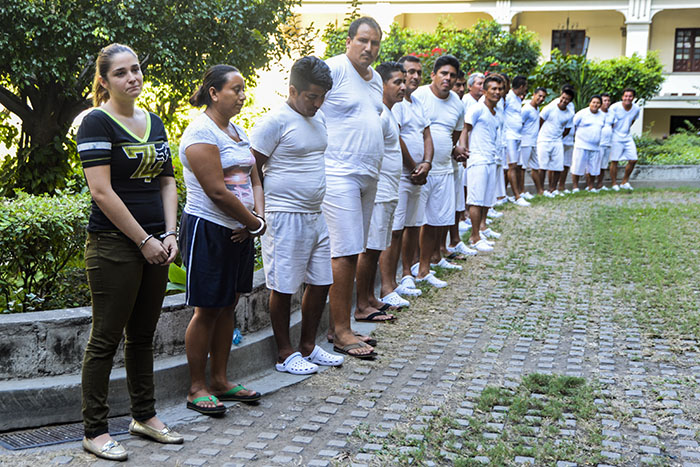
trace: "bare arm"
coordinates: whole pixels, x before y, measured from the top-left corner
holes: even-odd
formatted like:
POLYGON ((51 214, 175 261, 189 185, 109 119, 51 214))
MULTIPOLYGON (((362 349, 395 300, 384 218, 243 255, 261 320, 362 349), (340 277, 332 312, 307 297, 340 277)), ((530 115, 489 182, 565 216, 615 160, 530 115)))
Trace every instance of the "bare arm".
POLYGON ((539 122, 539 127, 541 130, 542 125, 544 124, 545 120, 540 117, 539 122))
MULTIPOLYGON (((163 205, 165 225, 165 232, 176 232, 177 220, 177 210, 178 204, 176 182, 174 176, 164 176, 159 178, 161 186, 161 197, 163 205)), ((162 240, 163 245, 169 254, 164 264, 169 264, 176 259, 178 251, 177 240, 176 235, 169 235, 162 240)))
MULTIPOLYGON (((119 230, 137 245, 147 238, 148 234, 136 220, 111 185, 111 169, 109 165, 102 165, 83 169, 93 199, 102 212, 119 230)), ((152 236, 146 243, 142 245, 141 251, 143 255, 150 264, 160 264, 169 259, 169 253, 160 240, 152 236)), ((176 214, 172 214, 171 219, 173 228, 176 214)), ((166 218, 166 226, 169 226, 168 221, 170 214, 166 218)), ((169 205, 164 204, 164 209, 169 209, 169 205)), ((175 206, 177 201, 175 195, 175 206)), ((161 197, 163 192, 161 187, 161 197)))
MULTIPOLYGON (((224 180, 219 151, 215 145, 198 143, 188 147, 185 151, 190 167, 205 193, 212 201, 218 207, 225 213, 251 230, 257 230, 260 226, 260 220, 256 218, 226 186, 224 180)), ((260 181, 256 170, 250 170, 253 181, 257 180, 258 186, 260 181)), ((256 209, 259 203, 256 196, 256 209)), ((262 190, 259 185, 260 192, 262 195, 262 190)))
POLYGON ((268 158, 268 157, 252 148, 251 147, 251 152, 252 152, 256 160, 256 165, 259 179, 261 182, 264 178, 264 175, 262 170, 262 166, 264 165, 268 158))
POLYGON ((563 131, 562 137, 565 137, 570 133, 571 129, 569 128, 565 128, 564 133, 563 131))
POLYGON ((432 167, 432 162, 434 151, 433 142, 429 126, 423 129, 424 155, 422 163, 417 164, 411 174, 411 182, 417 185, 422 185, 426 183, 427 177, 432 167))

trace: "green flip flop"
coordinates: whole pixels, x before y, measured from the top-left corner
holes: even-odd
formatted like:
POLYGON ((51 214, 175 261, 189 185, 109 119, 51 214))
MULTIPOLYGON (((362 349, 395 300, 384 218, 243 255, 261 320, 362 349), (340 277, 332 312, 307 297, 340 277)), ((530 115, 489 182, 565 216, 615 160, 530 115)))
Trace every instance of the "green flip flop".
POLYGON ((224 415, 227 409, 225 406, 208 407, 196 405, 199 403, 209 401, 213 402, 218 405, 219 400, 216 396, 210 395, 196 398, 192 401, 187 401, 186 407, 189 409, 205 415, 214 416, 224 415))
POLYGON ((258 401, 262 396, 259 392, 255 392, 251 395, 239 395, 238 393, 244 390, 248 390, 242 385, 240 384, 217 396, 221 401, 251 402, 258 401))

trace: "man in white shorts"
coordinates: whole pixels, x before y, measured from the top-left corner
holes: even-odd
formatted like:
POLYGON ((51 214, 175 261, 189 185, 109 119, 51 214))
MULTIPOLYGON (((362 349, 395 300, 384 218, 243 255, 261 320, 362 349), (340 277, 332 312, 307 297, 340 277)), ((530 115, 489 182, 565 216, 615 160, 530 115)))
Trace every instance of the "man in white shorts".
MULTIPOLYGON (((569 194, 572 192, 566 188, 566 181, 572 162, 573 150, 575 133, 575 129, 573 126, 571 130, 562 140, 564 157, 563 164, 564 167, 561 175, 559 178, 558 192, 565 194, 569 194)), ((568 108, 575 116, 576 110, 573 101, 568 104, 568 108)), ((567 85, 562 88, 569 88, 573 91, 574 89, 571 85, 567 85)))
MULTIPOLYGON (((334 284, 330 287, 329 296, 332 340, 336 351, 360 358, 373 358, 376 354, 373 348, 353 333, 350 323, 352 295, 358 257, 365 249, 384 147, 380 115, 383 109, 382 98, 383 85, 381 77, 370 67, 378 55, 381 39, 381 29, 374 19, 361 16, 350 25, 346 42, 346 53, 326 60, 331 72, 333 87, 327 94, 322 108, 328 131, 328 144, 325 154, 327 186, 322 208, 329 228, 334 284)), ((361 312, 355 309, 355 318, 366 318, 372 311, 361 312)))
POLYGON ((319 365, 337 366, 343 364, 343 357, 331 354, 315 345, 316 335, 330 285, 333 281, 331 265, 330 241, 326 224, 321 208, 326 186, 324 153, 327 143, 325 119, 319 109, 327 92, 333 85, 329 67, 317 57, 305 57, 293 64, 290 75, 289 98, 281 108, 264 116, 254 127, 251 138, 251 145, 264 186, 267 232, 262 238, 263 261, 267 287, 271 289, 269 304, 271 323, 278 349, 277 370, 296 374, 316 373, 319 365), (292 346, 289 334, 291 299, 303 283, 307 284, 302 301, 301 337, 298 349, 292 346))
POLYGON ((609 165, 612 139, 612 114, 608 111, 611 104, 611 99, 609 93, 601 93, 602 103, 600 111, 605 115, 605 123, 602 131, 600 144, 599 148, 600 154, 599 158, 600 162, 600 173, 597 178, 595 186, 597 190, 607 191, 610 189, 602 184, 603 183, 605 172, 609 165))
POLYGON ((573 121, 575 130, 575 142, 571 168, 573 192, 578 192, 579 177, 586 174, 587 190, 594 191, 593 183, 600 170, 599 151, 599 146, 601 135, 605 120, 605 115, 599 110, 602 102, 600 95, 595 95, 591 97, 589 108, 585 108, 576 113, 573 121))
POLYGON ((631 127, 639 116, 640 112, 640 107, 633 102, 636 96, 635 90, 630 88, 625 88, 622 94, 622 100, 610 106, 610 112, 612 120, 612 143, 610 157, 610 173, 612 184, 612 189, 619 192, 620 188, 631 190, 633 189, 629 183, 629 179, 636 164, 637 158, 637 149, 630 131, 631 127), (617 175, 618 163, 625 160, 627 163, 621 186, 617 184, 617 175))
POLYGON ((568 88, 564 88, 558 101, 554 101, 545 106, 540 113, 540 129, 537 142, 538 162, 541 171, 547 171, 549 176, 549 190, 543 192, 544 196, 551 198, 561 193, 556 189, 564 166, 564 158, 562 138, 570 132, 573 125, 574 112, 567 106, 574 98, 574 91, 568 88))
POLYGON ((469 156, 467 160, 468 181, 467 202, 473 228, 470 237, 470 246, 480 252, 488 252, 493 251, 493 245, 486 239, 481 237, 481 233, 476 226, 480 226, 485 218, 488 210, 495 202, 497 178, 502 177, 502 173, 498 171, 496 162, 499 148, 497 144, 498 134, 502 128, 502 121, 498 116, 497 106, 503 91, 503 79, 496 74, 486 77, 483 84, 484 94, 484 100, 471 106, 465 118, 466 127, 459 142, 467 148, 469 156))
MULTIPOLYGON (((519 164, 523 170, 531 169, 531 177, 536 188, 537 194, 542 195, 544 191, 542 177, 539 168, 536 145, 540 126, 539 117, 539 107, 545 100, 547 93, 546 89, 542 87, 538 87, 534 92, 531 100, 522 105, 521 113, 523 122, 521 146, 521 154, 519 164)), ((524 191, 524 176, 523 181, 522 191, 524 191)))
POLYGON ((382 282, 382 296, 394 291, 401 295, 416 296, 422 294, 415 284, 410 266, 418 261, 419 232, 425 222, 424 217, 425 199, 421 196, 422 188, 425 184, 432 164, 433 152, 433 143, 428 120, 420 103, 412 98, 412 93, 420 86, 422 75, 422 64, 416 56, 408 55, 399 59, 406 72, 405 99, 393 106, 392 111, 400 127, 400 139, 402 143, 403 170, 399 185, 399 200, 395 214, 391 245, 380 258, 381 267, 395 271, 400 257, 402 257, 402 277, 398 284, 389 280, 382 282))
POLYGON ((520 150, 521 146, 523 122, 521 113, 522 107, 522 100, 527 93, 528 87, 527 77, 523 76, 516 76, 513 80, 512 87, 506 96, 505 100, 504 117, 504 135, 506 143, 506 156, 508 169, 507 171, 508 177, 514 197, 514 204, 525 207, 530 205, 526 198, 523 188, 524 180, 524 169, 520 164, 520 150))
MULTIPOLYGON (((398 203, 399 183, 403 165, 400 143, 400 132, 398 124, 390 108, 403 100, 405 89, 405 72, 403 66, 395 62, 384 62, 375 69, 380 75, 383 81, 383 103, 384 107, 381 117, 384 142, 384 153, 370 225, 366 251, 359 256, 356 278, 357 300, 357 308, 360 313, 370 312, 364 319, 355 319, 362 321, 386 321, 394 316, 386 311, 393 307, 402 307, 409 306, 409 302, 401 297, 393 289, 390 293, 383 295, 381 301, 375 297, 374 288, 378 262, 381 253, 389 247, 392 237, 394 214, 398 203)), ((393 271, 381 270, 382 286, 390 280, 383 277, 390 276, 395 283, 396 264, 393 271)))
POLYGON ((416 282, 426 282, 436 287, 444 287, 446 283, 435 277, 430 271, 431 263, 446 269, 460 269, 462 267, 449 262, 440 256, 440 243, 448 227, 454 223, 455 210, 455 199, 453 153, 456 162, 462 162, 465 158, 461 148, 455 147, 464 126, 464 108, 458 97, 451 90, 460 68, 458 60, 450 55, 443 55, 436 60, 431 76, 432 80, 431 84, 420 87, 412 94, 412 98, 421 104, 429 121, 434 148, 433 164, 422 193, 426 200, 425 211, 425 224, 420 236, 420 258, 419 267, 412 266, 412 272, 416 278, 416 282))
MULTIPOLYGON (((479 101, 483 94, 483 84, 485 77, 485 75, 481 73, 472 73, 467 80, 467 85, 468 91, 462 99, 465 109, 465 116, 471 106, 479 101)), ((464 190, 466 201, 467 193, 467 170, 464 170, 462 183, 464 190)), ((467 207, 467 213, 465 221, 465 228, 460 230, 467 230, 471 225, 471 220, 468 214, 468 205, 467 207)))

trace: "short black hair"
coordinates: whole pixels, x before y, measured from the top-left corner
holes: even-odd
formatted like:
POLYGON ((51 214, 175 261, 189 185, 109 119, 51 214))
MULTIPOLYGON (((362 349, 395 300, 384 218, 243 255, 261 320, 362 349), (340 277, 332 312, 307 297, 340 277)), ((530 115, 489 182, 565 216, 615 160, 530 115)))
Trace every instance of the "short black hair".
POLYGON ((561 92, 564 92, 564 90, 568 89, 572 91, 574 91, 574 86, 573 86, 569 84, 562 85, 561 92))
POLYGON ((602 96, 599 94, 595 94, 591 96, 589 100, 589 104, 593 99, 598 99, 601 103, 602 105, 602 96))
POLYGON ((632 88, 628 87, 623 89, 621 95, 623 95, 627 92, 632 92, 633 96, 636 97, 636 91, 632 88))
POLYGON ((527 85, 528 82, 527 77, 520 75, 514 78, 512 82, 512 88, 517 89, 524 85, 527 85))
POLYGON ((498 73, 499 76, 503 79, 505 84, 509 84, 510 86, 511 81, 509 77, 506 73, 498 73))
POLYGON ((355 19, 350 25, 348 31, 348 36, 351 40, 355 37, 360 26, 364 24, 369 26, 374 29, 378 32, 381 40, 382 35, 382 31, 380 26, 376 20, 371 17, 365 16, 355 19))
POLYGON ((566 86, 562 88, 562 94, 566 94, 570 96, 572 100, 574 99, 576 94, 573 87, 571 86, 566 86))
POLYGON ((602 97, 606 97, 610 98, 611 97, 609 93, 605 92, 601 93, 600 92, 601 99, 602 97))
POLYGON ((537 87, 534 91, 533 95, 541 91, 545 93, 546 94, 548 94, 547 89, 543 87, 537 87))
POLYGON ((446 54, 448 55, 443 55, 438 58, 435 62, 433 69, 433 73, 437 73, 438 70, 447 65, 454 67, 456 72, 459 73, 460 69, 460 64, 456 57, 452 55, 446 54))
POLYGON ((399 71, 405 74, 405 70, 402 64, 394 61, 389 61, 378 65, 375 69, 380 75, 382 78, 382 80, 385 84, 392 77, 393 73, 399 71))
POLYGON ((306 56, 296 61, 291 68, 290 77, 290 85, 294 86, 298 92, 302 92, 308 90, 311 85, 316 85, 328 91, 332 88, 333 82, 330 70, 327 64, 322 60, 314 56, 306 56))
POLYGON ((419 58, 413 55, 406 55, 402 57, 396 62, 402 64, 406 62, 421 63, 419 58))
POLYGON ((491 82, 495 82, 499 84, 503 84, 503 80, 504 81, 502 77, 496 74, 490 74, 484 79, 483 88, 485 90, 486 90, 488 86, 487 85, 491 82))
POLYGON ((465 79, 465 73, 460 68, 457 73, 457 79, 465 79))

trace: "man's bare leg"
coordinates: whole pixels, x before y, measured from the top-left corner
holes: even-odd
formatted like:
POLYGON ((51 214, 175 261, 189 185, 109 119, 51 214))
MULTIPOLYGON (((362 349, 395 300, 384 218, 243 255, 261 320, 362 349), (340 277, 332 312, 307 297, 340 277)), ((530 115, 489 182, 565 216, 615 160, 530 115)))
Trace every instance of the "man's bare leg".
POLYGON ((396 273, 401 252, 403 235, 404 229, 392 231, 391 243, 388 248, 381 253, 379 260, 379 266, 381 277, 381 297, 384 297, 394 291, 398 286, 396 278, 396 273))
POLYGON ((603 183, 605 174, 605 169, 601 169, 600 173, 598 176, 596 181, 595 186, 596 189, 600 189, 603 187, 603 183))
POLYGON ((537 194, 542 195, 544 191, 543 184, 543 171, 532 169, 531 172, 531 177, 536 188, 537 194))
MULTIPOLYGON (((363 342, 355 336, 351 328, 350 320, 352 293, 357 265, 358 255, 347 256, 332 258, 332 266, 334 282, 329 291, 330 315, 332 319, 332 326, 334 337, 334 345, 341 348, 348 345, 363 342)), ((369 354, 374 350, 372 346, 367 345, 360 348, 349 350, 350 354, 358 355, 369 354)))
POLYGON ((559 188, 558 188, 560 192, 562 192, 566 189, 565 184, 566 186, 566 179, 568 175, 569 171, 569 167, 568 166, 564 166, 564 168, 562 172, 560 172, 559 180, 558 184, 559 188))
MULTIPOLYGON (((356 297, 357 295, 355 314, 355 319, 365 319, 370 315, 379 311, 378 307, 382 306, 374 294, 374 286, 376 278, 376 272, 381 251, 377 250, 367 249, 364 253, 360 254, 357 267, 356 280, 356 297)), ((390 314, 383 316, 378 316, 375 320, 380 321, 393 318, 390 314)))
POLYGON ((439 253, 439 245, 441 230, 442 228, 438 226, 433 226, 426 224, 421 229, 419 242, 420 246, 420 251, 419 255, 420 259, 418 278, 423 278, 429 274, 430 270, 430 264, 437 248, 439 253))
POLYGON ((411 276, 411 266, 419 261, 419 239, 422 228, 420 227, 405 227, 402 245, 402 276, 411 276))
POLYGON ((489 208, 480 206, 470 205, 469 208, 469 215, 473 226, 471 231, 470 238, 470 242, 473 244, 477 243, 480 239, 480 230, 473 227, 479 225, 484 225, 485 229, 485 219, 489 208))
POLYGON ((628 160, 626 166, 625 171, 622 182, 623 185, 627 183, 628 183, 630 177, 635 166, 637 161, 635 160, 628 160))
POLYGON ((610 168, 611 186, 613 186, 617 185, 617 180, 618 162, 616 161, 611 161, 610 164, 610 168))
POLYGON ((579 185, 580 176, 572 174, 571 173, 572 183, 572 189, 577 189, 579 185))
POLYGON ((557 190, 557 187, 561 173, 560 171, 548 171, 549 179, 549 191, 552 192, 557 190))
POLYGON ((595 176, 593 176, 589 173, 586 173, 585 178, 586 176, 586 182, 587 188, 589 191, 594 189, 594 186, 595 176))
POLYGON ((453 249, 461 240, 459 232, 459 223, 462 219, 465 211, 455 212, 455 223, 448 228, 450 237, 450 241, 449 246, 453 249))
POLYGON ((506 180, 510 181, 511 186, 515 199, 519 199, 521 195, 521 191, 519 187, 517 172, 518 167, 516 162, 508 164, 507 176, 506 180))

